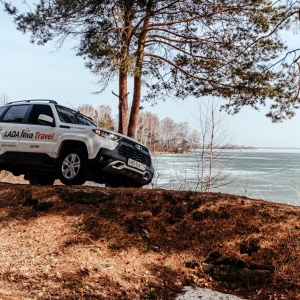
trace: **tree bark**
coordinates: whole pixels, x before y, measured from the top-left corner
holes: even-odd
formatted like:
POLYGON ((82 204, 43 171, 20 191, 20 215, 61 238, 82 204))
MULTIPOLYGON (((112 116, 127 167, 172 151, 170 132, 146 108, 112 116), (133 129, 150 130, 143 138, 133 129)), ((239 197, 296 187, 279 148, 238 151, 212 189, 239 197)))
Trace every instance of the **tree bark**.
POLYGON ((141 76, 135 76, 134 79, 134 90, 132 103, 130 115, 130 118, 128 126, 128 136, 134 138, 135 138, 138 119, 140 107, 141 87, 141 76))
POLYGON ((119 113, 119 123, 118 132, 122 134, 127 135, 128 110, 128 62, 127 62, 129 55, 129 50, 131 41, 132 33, 132 26, 133 10, 132 12, 133 0, 124 1, 124 31, 122 32, 121 45, 122 45, 121 50, 121 58, 119 72, 119 103, 118 107, 119 113))
POLYGON ((123 70, 120 70, 119 79, 119 103, 118 107, 119 113, 119 123, 118 132, 125 135, 127 134, 127 130, 128 110, 127 83, 128 71, 124 72, 123 70))
POLYGON ((135 64, 134 83, 133 93, 133 97, 130 115, 130 118, 128 126, 128 136, 134 138, 135 138, 138 119, 140 107, 141 94, 142 80, 142 69, 144 54, 145 43, 149 26, 150 19, 153 2, 152 0, 149 0, 147 6, 146 13, 141 33, 139 37, 138 43, 137 56, 135 64))

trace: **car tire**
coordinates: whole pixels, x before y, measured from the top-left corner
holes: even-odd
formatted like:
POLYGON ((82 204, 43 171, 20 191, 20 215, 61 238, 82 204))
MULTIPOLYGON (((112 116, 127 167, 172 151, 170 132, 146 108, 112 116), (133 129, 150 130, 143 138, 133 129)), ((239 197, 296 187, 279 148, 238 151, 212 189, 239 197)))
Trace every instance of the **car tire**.
POLYGON ((75 147, 68 150, 64 151, 59 160, 58 165, 58 177, 63 184, 68 185, 81 185, 86 182, 87 178, 87 160, 85 152, 80 148, 75 147))

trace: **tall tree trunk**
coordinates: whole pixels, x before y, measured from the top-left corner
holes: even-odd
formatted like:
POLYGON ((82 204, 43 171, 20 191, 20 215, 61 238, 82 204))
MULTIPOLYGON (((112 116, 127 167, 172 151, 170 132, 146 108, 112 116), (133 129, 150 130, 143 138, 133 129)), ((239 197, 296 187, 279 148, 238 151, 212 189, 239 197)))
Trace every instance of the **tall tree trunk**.
POLYGON ((119 72, 119 103, 118 107, 119 113, 119 125, 118 132, 127 135, 128 110, 128 92, 127 88, 128 80, 128 68, 129 46, 131 41, 132 33, 132 25, 133 13, 132 9, 133 5, 133 0, 129 0, 124 2, 124 31, 122 32, 122 36, 121 58, 119 72))
POLYGON ((124 70, 120 70, 119 79, 119 103, 118 107, 119 115, 119 123, 118 132, 125 135, 127 134, 127 130, 128 110, 128 106, 127 87, 127 83, 128 71, 124 72, 124 70))
POLYGON ((135 65, 134 82, 133 97, 130 115, 130 118, 128 126, 128 136, 134 138, 136 134, 136 130, 138 119, 140 107, 141 92, 142 82, 142 68, 144 56, 144 51, 146 38, 149 27, 150 18, 152 6, 153 4, 153 0, 148 0, 147 8, 142 31, 139 37, 138 43, 137 56, 135 65))
POLYGON ((210 137, 209 154, 209 174, 207 182, 207 190, 205 191, 209 192, 211 191, 212 181, 212 175, 213 177, 212 171, 214 162, 213 161, 213 148, 214 144, 215 126, 215 119, 213 106, 211 106, 211 133, 210 137))
POLYGON ((130 114, 130 118, 128 126, 128 136, 134 138, 135 138, 138 119, 140 107, 141 89, 141 76, 134 76, 134 88, 132 104, 130 114))

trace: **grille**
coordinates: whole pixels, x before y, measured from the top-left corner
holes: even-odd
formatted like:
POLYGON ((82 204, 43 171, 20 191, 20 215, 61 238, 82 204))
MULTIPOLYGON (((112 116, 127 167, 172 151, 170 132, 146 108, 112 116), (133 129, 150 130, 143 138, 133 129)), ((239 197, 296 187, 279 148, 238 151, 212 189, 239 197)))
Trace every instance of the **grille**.
POLYGON ((124 145, 122 145, 118 150, 119 154, 124 156, 128 158, 130 158, 147 165, 149 166, 151 163, 151 161, 150 156, 147 155, 139 151, 124 145))
MULTIPOLYGON (((134 142, 131 140, 127 139, 123 137, 122 136, 122 141, 124 141, 128 144, 130 144, 134 146, 135 144, 136 146, 136 142, 134 142)), ((147 152, 148 154, 149 152, 148 148, 140 144, 139 144, 143 149, 143 151, 147 152)))

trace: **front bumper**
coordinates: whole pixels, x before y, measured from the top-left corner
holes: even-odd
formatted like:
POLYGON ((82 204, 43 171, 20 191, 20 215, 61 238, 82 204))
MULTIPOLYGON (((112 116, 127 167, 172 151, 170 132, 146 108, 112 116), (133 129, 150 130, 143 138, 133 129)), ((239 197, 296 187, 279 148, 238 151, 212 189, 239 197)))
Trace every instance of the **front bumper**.
POLYGON ((97 155, 94 159, 89 162, 89 167, 92 171, 95 176, 101 177, 101 176, 113 178, 121 177, 131 180, 135 183, 141 185, 145 185, 150 183, 153 177, 154 173, 154 167, 153 169, 150 153, 141 152, 129 146, 119 145, 116 149, 112 150, 101 148, 97 155), (129 158, 130 158, 146 165, 146 170, 141 170, 128 165, 129 158))

